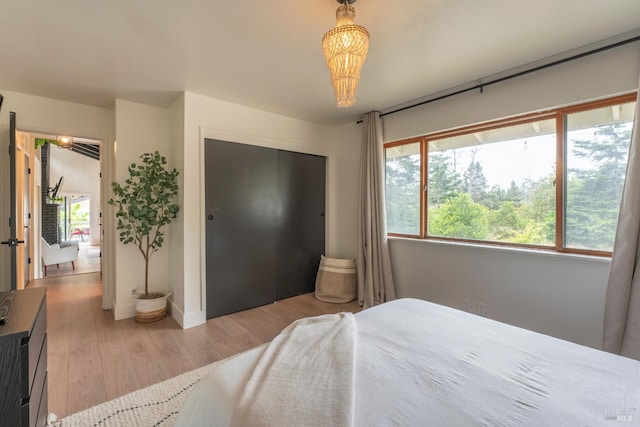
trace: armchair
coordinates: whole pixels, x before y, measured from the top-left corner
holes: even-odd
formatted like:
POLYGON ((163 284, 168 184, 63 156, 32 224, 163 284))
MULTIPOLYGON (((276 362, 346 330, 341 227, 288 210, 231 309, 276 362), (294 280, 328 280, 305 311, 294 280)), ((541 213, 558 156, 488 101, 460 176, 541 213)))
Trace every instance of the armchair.
POLYGON ((72 268, 75 272, 75 266, 74 262, 78 259, 78 249, 75 245, 62 248, 57 244, 49 245, 47 241, 43 238, 41 238, 42 245, 41 246, 42 262, 44 266, 44 274, 46 277, 47 271, 47 266, 55 264, 59 269, 59 263, 71 262, 72 268))

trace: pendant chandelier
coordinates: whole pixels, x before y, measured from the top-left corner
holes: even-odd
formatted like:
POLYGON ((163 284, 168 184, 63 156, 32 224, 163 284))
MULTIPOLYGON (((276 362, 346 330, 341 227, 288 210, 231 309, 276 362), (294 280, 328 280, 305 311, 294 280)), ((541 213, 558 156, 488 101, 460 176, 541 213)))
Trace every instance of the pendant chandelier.
POLYGON ((330 30, 323 36, 322 45, 326 61, 331 73, 332 82, 338 107, 349 107, 356 102, 355 94, 360 76, 360 70, 366 58, 369 44, 369 32, 362 26, 354 24, 355 8, 350 5, 357 0, 337 0, 340 5, 336 11, 336 27, 330 30))

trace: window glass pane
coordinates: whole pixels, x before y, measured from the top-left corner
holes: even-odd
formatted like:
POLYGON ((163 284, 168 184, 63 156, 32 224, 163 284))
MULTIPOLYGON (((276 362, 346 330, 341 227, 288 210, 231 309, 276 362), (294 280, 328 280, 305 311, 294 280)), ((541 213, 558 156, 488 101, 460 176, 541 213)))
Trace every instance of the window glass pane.
POLYGON ((584 249, 612 251, 620 202, 625 176, 630 138, 635 103, 631 102, 567 115, 566 184, 565 225, 565 248, 584 249))
POLYGON ((420 235, 420 142, 385 149, 385 193, 385 197, 387 216, 387 232, 392 233, 415 235, 420 235))
POLYGON ((555 240, 555 120, 549 119, 468 134, 429 142, 428 171, 428 234, 432 236, 541 245, 553 245, 555 240))

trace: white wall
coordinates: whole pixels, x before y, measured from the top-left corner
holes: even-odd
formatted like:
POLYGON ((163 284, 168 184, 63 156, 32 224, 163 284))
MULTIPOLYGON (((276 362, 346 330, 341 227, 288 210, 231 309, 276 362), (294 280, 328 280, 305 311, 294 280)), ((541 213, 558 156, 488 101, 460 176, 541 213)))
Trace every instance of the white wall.
MULTIPOLYGON (((0 89, 0 93, 4 94, 4 100, 0 117, 0 127, 5 129, 3 133, 3 139, 7 133, 10 111, 16 112, 18 130, 37 132, 55 135, 71 135, 101 140, 103 144, 103 162, 109 165, 112 160, 111 155, 113 147, 114 133, 114 117, 113 110, 89 106, 30 95, 0 89)), ((113 271, 111 265, 105 265, 103 269, 103 308, 111 308, 111 298, 113 279, 113 271)), ((108 252, 113 250, 113 240, 105 239, 103 250, 108 252)), ((105 221, 105 234, 110 232, 110 222, 105 221)), ((103 180, 103 189, 110 177, 108 171, 103 180)), ((0 178, 0 185, 6 187, 8 179, 0 178)), ((2 245, 0 251, 7 247, 2 245)), ((103 213, 106 207, 102 205, 103 213)), ((9 172, 2 170, 3 174, 9 172)), ((7 206, 3 201, 2 206, 7 206)), ((4 254, 0 258, 5 259, 4 254)))
MULTIPOLYGON (((464 299, 468 299, 476 312, 478 301, 486 303, 489 317, 590 346, 599 347, 601 342, 604 302, 609 264, 608 259, 561 254, 550 254, 499 248, 403 239, 391 239, 392 268, 399 296, 421 298, 460 308, 464 299)), ((640 71, 640 52, 636 43, 489 87, 483 93, 473 92, 383 117, 385 142, 403 139, 432 132, 533 111, 595 99, 636 90, 640 71)), ((350 182, 355 177, 353 168, 360 156, 352 146, 343 145, 336 149, 344 155, 337 173, 349 184, 340 191, 341 233, 341 254, 349 255, 350 241, 355 242, 355 211, 351 213, 352 202, 357 196, 357 186, 350 182)), ((345 125, 339 132, 344 145, 356 136, 355 126, 345 125)))
POLYGON ((59 193, 60 196, 71 195, 86 195, 90 196, 90 225, 91 229, 90 244, 95 245, 100 245, 100 175, 100 163, 98 161, 74 152, 51 144, 50 151, 50 185, 55 185, 61 176, 65 178, 59 193))
POLYGON ((638 85, 638 76, 640 68, 640 43, 633 43, 574 61, 484 88, 484 92, 474 91, 435 102, 394 114, 384 116, 384 142, 399 140, 428 133, 510 116, 588 101, 636 90, 638 85))
POLYGON ((70 135, 112 141, 113 137, 113 110, 95 107, 31 95, 0 89, 0 91, 5 97, 0 118, 0 123, 8 123, 10 110, 17 113, 17 126, 19 130, 33 131, 56 135, 70 135))
POLYGON ((169 119, 169 148, 172 159, 172 163, 180 172, 178 179, 179 190, 178 195, 178 203, 181 209, 171 225, 172 231, 168 241, 171 261, 169 275, 172 284, 173 294, 171 298, 172 316, 181 322, 183 317, 184 297, 185 288, 184 259, 184 204, 185 187, 184 182, 184 164, 185 150, 184 146, 185 130, 185 97, 183 93, 173 102, 168 111, 169 119))
MULTIPOLYGON (((117 99, 115 109, 116 144, 114 170, 115 181, 122 183, 129 177, 127 166, 138 161, 141 154, 157 150, 168 158, 170 168, 174 166, 169 153, 169 110, 117 99)), ((116 269, 115 278, 116 287, 113 302, 115 320, 135 316, 135 300, 130 291, 134 288, 139 292, 144 290, 144 259, 134 244, 125 245, 116 239, 115 262, 116 269)), ((165 245, 150 258, 149 271, 149 291, 167 291, 173 287, 169 282, 169 245, 165 245)), ((165 241, 170 241, 172 224, 165 228, 165 241)), ((115 214, 110 206, 110 216, 115 214)), ((108 192, 107 201, 113 192, 108 192)), ((114 237, 119 233, 114 229, 114 237)))
MULTIPOLYGON (((183 291, 176 290, 172 308, 173 315, 180 324, 187 327, 202 323, 206 320, 206 280, 204 268, 204 214, 203 210, 204 194, 203 175, 204 171, 203 142, 205 137, 241 143, 246 143, 328 156, 328 212, 331 212, 335 181, 335 174, 331 149, 332 129, 306 122, 186 92, 183 101, 179 100, 171 109, 171 116, 179 117, 181 108, 184 112, 184 142, 182 153, 174 154, 174 160, 181 160, 183 165, 178 165, 182 175, 181 198, 182 231, 175 234, 172 240, 172 253, 183 254, 181 261, 172 259, 172 271, 183 273, 182 284, 175 283, 176 287, 183 285, 183 291)), ((332 250, 333 223, 337 220, 328 216, 327 220, 328 250, 332 250)))

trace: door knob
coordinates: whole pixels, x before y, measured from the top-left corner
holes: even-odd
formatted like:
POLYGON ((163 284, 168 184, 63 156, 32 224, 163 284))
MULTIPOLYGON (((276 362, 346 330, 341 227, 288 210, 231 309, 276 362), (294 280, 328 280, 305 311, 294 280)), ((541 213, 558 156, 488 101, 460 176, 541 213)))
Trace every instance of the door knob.
POLYGON ((7 245, 10 247, 16 247, 18 244, 23 243, 24 243, 24 240, 12 239, 11 238, 6 241, 4 241, 0 242, 0 244, 7 245))

